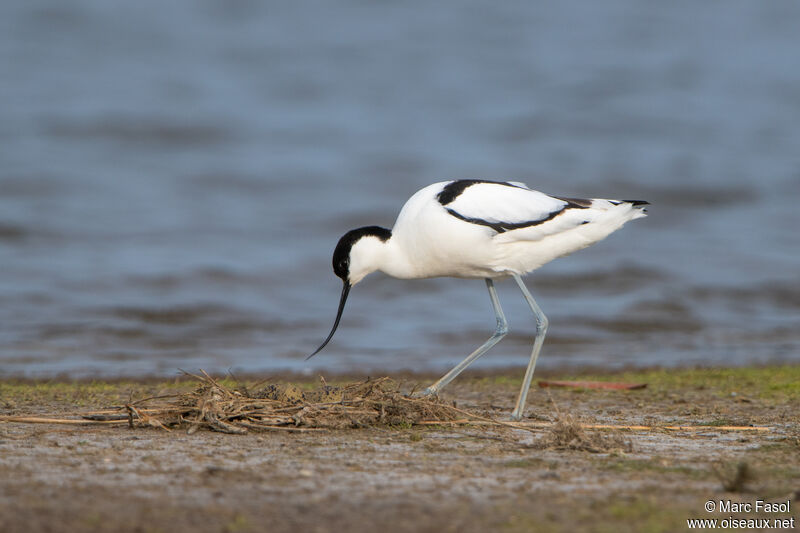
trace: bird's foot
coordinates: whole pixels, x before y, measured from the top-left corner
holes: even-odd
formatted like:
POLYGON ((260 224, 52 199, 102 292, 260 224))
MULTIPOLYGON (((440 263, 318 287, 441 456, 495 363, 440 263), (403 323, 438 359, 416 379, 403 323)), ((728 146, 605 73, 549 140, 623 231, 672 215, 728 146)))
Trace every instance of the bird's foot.
POLYGON ((432 387, 428 387, 421 391, 417 391, 412 394, 411 397, 416 398, 424 398, 438 395, 438 389, 432 387))

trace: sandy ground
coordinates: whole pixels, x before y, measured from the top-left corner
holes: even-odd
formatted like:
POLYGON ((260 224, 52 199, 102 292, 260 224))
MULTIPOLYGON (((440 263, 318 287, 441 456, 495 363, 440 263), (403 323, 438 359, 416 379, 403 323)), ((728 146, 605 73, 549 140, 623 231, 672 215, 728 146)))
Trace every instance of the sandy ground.
MULTIPOLYGON (((586 424, 703 426, 692 430, 593 430, 585 433, 602 444, 600 451, 553 445, 553 429, 526 430, 480 427, 418 427, 329 430, 302 434, 279 432, 240 435, 172 430, 0 423, 0 532, 87 531, 175 532, 326 531, 612 531, 683 531, 689 518, 756 517, 790 519, 800 506, 800 411, 795 397, 765 394, 762 389, 748 393, 747 384, 737 384, 733 392, 724 382, 705 385, 652 384, 640 391, 531 389, 527 420, 577 419, 586 424), (789 513, 707 513, 703 507, 708 500, 752 503, 758 500, 789 503, 789 513), (720 429, 727 425, 766 426, 768 431, 720 429)), ((0 388, 0 414, 52 414, 107 406, 115 399, 158 392, 159 384, 111 386, 97 394, 82 392, 23 394, 0 388)), ((459 407, 502 419, 513 406, 517 384, 501 375, 460 379, 448 388, 445 398, 457 400, 459 407)))

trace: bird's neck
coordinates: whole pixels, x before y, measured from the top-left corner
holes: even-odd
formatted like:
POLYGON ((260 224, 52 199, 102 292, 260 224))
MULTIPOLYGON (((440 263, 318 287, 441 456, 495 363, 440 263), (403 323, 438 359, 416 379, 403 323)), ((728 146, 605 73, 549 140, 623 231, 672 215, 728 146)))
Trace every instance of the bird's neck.
POLYGON ((385 240, 379 238, 375 236, 369 236, 361 239, 353 246, 350 252, 350 265, 349 280, 353 285, 359 282, 370 273, 378 270, 392 277, 406 279, 420 277, 416 271, 406 248, 397 237, 392 236, 385 240))
POLYGON ((384 271, 384 265, 391 262, 392 247, 388 244, 392 239, 383 239, 376 235, 367 235, 362 237, 352 245, 349 255, 349 282, 353 285, 360 282, 367 275, 377 270, 384 271))
POLYGON ((376 256, 376 265, 378 270, 390 276, 401 279, 409 279, 419 277, 408 253, 401 240, 393 236, 382 244, 376 256))

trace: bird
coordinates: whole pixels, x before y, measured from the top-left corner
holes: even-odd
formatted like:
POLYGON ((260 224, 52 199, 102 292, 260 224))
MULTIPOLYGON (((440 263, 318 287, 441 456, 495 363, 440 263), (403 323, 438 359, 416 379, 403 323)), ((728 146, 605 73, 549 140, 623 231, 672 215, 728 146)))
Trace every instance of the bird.
POLYGON ((372 272, 380 271, 394 278, 413 279, 448 277, 485 280, 496 319, 496 328, 490 338, 440 379, 419 393, 422 397, 436 395, 470 364, 500 341, 510 331, 494 286, 494 280, 513 278, 534 315, 535 331, 531 355, 511 419, 521 421, 535 367, 549 324, 548 320, 524 284, 522 277, 556 258, 573 253, 605 238, 631 220, 646 216, 647 201, 631 200, 587 199, 553 196, 531 189, 522 182, 475 179, 462 179, 435 183, 421 189, 411 196, 402 208, 392 229, 375 226, 366 226, 348 231, 338 240, 332 259, 333 272, 344 282, 333 327, 325 340, 306 360, 317 354, 329 343, 338 327, 351 288, 372 272))

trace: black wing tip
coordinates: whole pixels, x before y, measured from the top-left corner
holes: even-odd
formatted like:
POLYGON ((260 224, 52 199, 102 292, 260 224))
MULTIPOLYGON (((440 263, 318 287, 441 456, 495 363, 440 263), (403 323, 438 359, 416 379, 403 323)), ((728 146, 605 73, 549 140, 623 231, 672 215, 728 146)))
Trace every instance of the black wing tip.
POLYGON ((622 200, 626 203, 631 203, 634 207, 638 206, 641 206, 650 205, 650 202, 641 200, 622 200))

